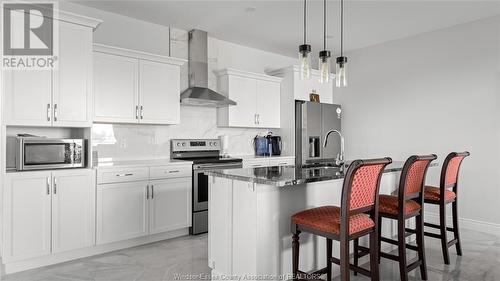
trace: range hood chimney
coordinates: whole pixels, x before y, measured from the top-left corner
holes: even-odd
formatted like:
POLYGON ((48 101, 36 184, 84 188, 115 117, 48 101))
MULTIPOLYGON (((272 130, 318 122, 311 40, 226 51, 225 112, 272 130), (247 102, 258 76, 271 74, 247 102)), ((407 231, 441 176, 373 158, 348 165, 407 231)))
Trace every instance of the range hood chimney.
POLYGON ((182 92, 180 97, 182 105, 189 105, 213 107, 227 107, 231 105, 236 105, 236 103, 225 96, 214 91, 208 88, 208 47, 207 43, 208 39, 207 32, 194 29, 189 32, 188 53, 189 83, 189 88, 182 92))

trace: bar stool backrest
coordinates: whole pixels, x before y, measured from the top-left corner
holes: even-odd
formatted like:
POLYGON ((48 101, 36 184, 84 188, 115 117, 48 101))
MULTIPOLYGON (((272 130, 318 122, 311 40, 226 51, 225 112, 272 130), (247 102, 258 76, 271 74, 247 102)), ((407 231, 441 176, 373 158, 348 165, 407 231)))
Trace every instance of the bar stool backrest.
POLYGON ((459 172, 461 164, 464 158, 471 154, 468 152, 451 152, 446 158, 443 164, 441 175, 441 186, 445 188, 456 187, 458 180, 459 172))
POLYGON ((422 197, 423 192, 425 184, 426 173, 431 162, 438 158, 434 153, 430 155, 426 155, 420 156, 414 155, 408 158, 403 168, 401 176, 399 188, 399 192, 400 196, 404 194, 404 198, 398 198, 405 200, 415 198, 422 197))

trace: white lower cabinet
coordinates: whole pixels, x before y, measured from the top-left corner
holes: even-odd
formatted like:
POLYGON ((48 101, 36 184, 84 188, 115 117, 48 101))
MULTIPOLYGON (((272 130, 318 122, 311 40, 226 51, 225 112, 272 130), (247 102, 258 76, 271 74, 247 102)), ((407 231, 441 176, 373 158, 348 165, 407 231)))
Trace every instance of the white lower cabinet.
POLYGON ((150 210, 150 234, 154 234, 181 228, 188 227, 191 225, 191 178, 180 178, 161 180, 154 180, 150 182, 151 191, 150 210))
POLYGON ((106 184, 98 185, 97 198, 97 244, 103 244, 143 236, 148 234, 148 210, 147 189, 148 181, 139 181, 137 182, 129 182, 106 184))
POLYGON ((3 216, 3 252, 2 257, 4 262, 9 262, 27 259, 94 245, 94 190, 93 171, 86 169, 77 170, 9 173, 5 176, 3 216))
POLYGON ((126 169, 117 168, 99 170, 97 178, 97 244, 104 244, 185 228, 191 226, 191 165, 169 167, 161 166, 146 168, 142 167, 126 169), (134 180, 134 178, 122 177, 111 178, 106 175, 142 175, 144 169, 148 169, 149 180, 143 176, 143 180, 134 180))

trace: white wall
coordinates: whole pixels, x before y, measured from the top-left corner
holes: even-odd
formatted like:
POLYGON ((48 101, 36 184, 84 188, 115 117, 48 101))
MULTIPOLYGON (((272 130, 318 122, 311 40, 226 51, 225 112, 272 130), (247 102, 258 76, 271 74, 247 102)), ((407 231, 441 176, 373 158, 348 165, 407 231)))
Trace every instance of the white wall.
MULTIPOLYGON (((229 153, 233 155, 240 155, 253 154, 251 141, 256 134, 268 132, 266 128, 260 129, 218 128, 216 122, 216 109, 185 106, 181 106, 181 121, 180 125, 166 126, 137 125, 129 124, 95 125, 92 131, 94 149, 98 151, 100 158, 120 160, 162 158, 169 158, 170 148, 169 140, 175 138, 215 138, 219 135, 228 134, 230 143, 229 153)), ((100 19, 104 21, 94 33, 94 41, 98 43, 186 59, 188 58, 188 42, 187 31, 173 28, 170 31, 170 45, 169 41, 169 28, 120 15, 91 8, 72 3, 60 3, 60 9, 100 19)), ((254 49, 209 37, 208 43, 209 87, 217 91, 217 79, 213 71, 225 68, 232 68, 264 74, 267 69, 274 69, 284 67, 295 63, 295 59, 276 54, 254 49)), ((181 92, 188 87, 188 68, 186 63, 181 70, 181 92)), ((279 130, 272 131, 279 134, 279 130)))
MULTIPOLYGON (((346 137, 347 158, 389 156, 400 161, 412 154, 437 153, 439 158, 441 164, 448 152, 468 150, 472 155, 463 162, 460 180, 460 217, 467 219, 492 223, 500 227, 500 217, 498 211, 500 199, 500 17, 495 17, 366 48, 349 53, 349 88, 335 90, 336 102, 342 103, 344 115, 342 127, 346 137)), ((439 168, 431 168, 428 182, 438 184, 439 168)))

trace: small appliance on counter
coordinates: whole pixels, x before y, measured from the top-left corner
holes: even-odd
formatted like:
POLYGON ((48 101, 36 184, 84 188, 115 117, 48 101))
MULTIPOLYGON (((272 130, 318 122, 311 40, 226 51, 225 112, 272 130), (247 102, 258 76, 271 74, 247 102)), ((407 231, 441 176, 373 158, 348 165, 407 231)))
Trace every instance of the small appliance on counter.
POLYGON ((74 168, 83 168, 86 164, 86 139, 69 139, 53 138, 39 137, 28 135, 18 135, 16 142, 16 153, 15 157, 16 161, 16 170, 20 171, 31 170, 55 169, 74 168))
POLYGON ((282 148, 282 144, 281 137, 279 136, 273 136, 272 133, 268 133, 267 135, 263 136, 258 136, 260 135, 255 136, 253 143, 254 143, 254 147, 255 155, 258 156, 277 156, 281 155, 282 148))

